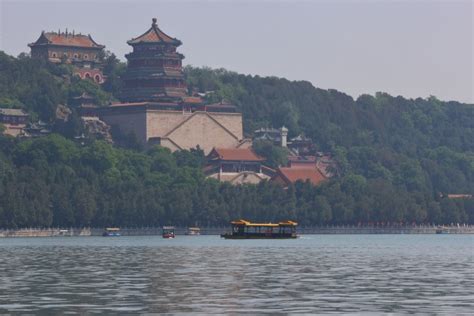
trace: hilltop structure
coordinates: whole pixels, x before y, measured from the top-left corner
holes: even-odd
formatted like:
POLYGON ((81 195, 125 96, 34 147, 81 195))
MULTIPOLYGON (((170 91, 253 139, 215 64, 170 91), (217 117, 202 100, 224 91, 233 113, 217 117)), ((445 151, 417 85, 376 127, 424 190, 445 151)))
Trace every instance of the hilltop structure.
POLYGON ((140 142, 147 146, 158 144, 173 150, 189 149, 198 146, 207 154, 215 147, 228 148, 247 147, 249 143, 243 140, 242 114, 238 112, 234 105, 222 102, 206 106, 200 96, 188 96, 182 66, 183 55, 177 52, 177 47, 181 45, 181 41, 166 34, 158 27, 157 20, 153 18, 151 27, 143 34, 126 42, 133 47, 133 52, 126 55, 128 62, 127 70, 124 78, 125 86, 121 96, 121 102, 98 110, 99 117, 109 125, 118 127, 125 134, 133 133, 140 142))
POLYGON ((42 32, 39 38, 33 43, 27 44, 31 49, 31 57, 46 60, 55 63, 65 63, 74 65, 74 73, 82 79, 91 79, 98 83, 104 83, 104 77, 101 68, 100 56, 103 52, 104 46, 95 42, 90 35, 77 34, 73 31, 72 33, 67 31, 63 32, 42 32))
POLYGON ((27 124, 29 115, 24 111, 20 109, 0 108, 0 123, 5 127, 4 134, 9 135, 14 137, 22 135, 27 124))
POLYGON ((261 128, 254 131, 254 140, 259 141, 268 141, 273 143, 274 145, 286 148, 290 151, 292 155, 309 155, 314 153, 315 149, 314 145, 311 139, 301 134, 295 137, 288 139, 288 134, 289 130, 284 126, 278 129, 272 128, 261 128))
POLYGON ((281 167, 277 169, 277 173, 273 176, 271 180, 276 183, 280 184, 286 187, 298 181, 309 181, 312 185, 316 186, 324 182, 327 178, 323 175, 319 169, 312 167, 298 167, 294 168, 290 167, 281 167))
MULTIPOLYGON (((143 34, 126 42, 133 47, 133 51, 125 56, 128 61, 127 71, 123 77, 124 83, 124 87, 122 95, 122 100, 128 102, 157 101, 155 102, 172 102, 181 101, 187 97, 187 90, 182 67, 182 61, 185 56, 177 52, 177 47, 182 44, 180 40, 170 37, 158 28, 157 22, 156 18, 153 18, 151 27, 143 34)), ((193 102, 199 102, 199 97, 195 100, 187 100, 193 102)))
POLYGON ((221 148, 214 148, 209 154, 207 158, 208 164, 203 171, 208 178, 213 178, 222 181, 229 182, 233 184, 254 183, 258 183, 264 180, 268 180, 275 174, 274 170, 263 165, 265 159, 257 155, 252 149, 248 148, 227 149, 221 148))

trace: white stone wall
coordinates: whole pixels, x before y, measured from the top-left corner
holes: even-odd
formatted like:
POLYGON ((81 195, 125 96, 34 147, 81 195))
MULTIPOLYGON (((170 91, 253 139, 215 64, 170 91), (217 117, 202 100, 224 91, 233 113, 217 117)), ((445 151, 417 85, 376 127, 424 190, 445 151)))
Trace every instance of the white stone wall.
POLYGON ((235 127, 231 126, 241 123, 241 117, 234 117, 234 120, 229 120, 229 124, 225 127, 215 120, 206 112, 196 112, 184 122, 165 136, 170 139, 182 149, 188 149, 196 147, 198 145, 207 155, 214 147, 229 148, 236 148, 241 140, 238 135, 233 134, 228 127, 229 126, 235 130, 235 127))
POLYGON ((147 139, 155 137, 165 137, 170 131, 188 118, 191 114, 183 115, 183 111, 174 111, 152 110, 147 110, 146 122, 147 128, 147 139))
POLYGON ((207 155, 214 147, 229 148, 237 148, 243 137, 242 116, 240 113, 215 113, 198 111, 193 113, 189 112, 176 111, 156 110, 142 108, 138 108, 135 112, 128 109, 115 113, 111 111, 101 115, 101 119, 111 126, 117 125, 125 133, 134 132, 139 140, 145 145, 149 139, 161 138, 161 146, 169 148, 173 151, 179 149, 187 149, 194 148, 198 145, 207 155))

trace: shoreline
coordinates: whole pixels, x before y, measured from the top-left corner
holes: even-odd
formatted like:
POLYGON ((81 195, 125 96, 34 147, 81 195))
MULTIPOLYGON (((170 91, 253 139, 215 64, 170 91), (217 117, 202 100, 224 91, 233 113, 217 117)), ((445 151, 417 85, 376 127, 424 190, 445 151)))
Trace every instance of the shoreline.
MULTIPOLYGON (((437 226, 430 225, 408 226, 327 226, 305 227, 299 227, 297 231, 299 235, 312 234, 436 234, 437 226)), ((102 236, 103 228, 25 228, 21 229, 0 229, 0 238, 12 238, 53 237, 81 237, 102 236)), ((161 236, 162 232, 162 227, 145 227, 143 228, 121 228, 120 232, 121 236, 161 236)), ((450 226, 443 226, 443 234, 474 234, 474 225, 452 225, 450 226)), ((227 227, 201 227, 201 235, 219 235, 229 230, 227 227)), ((187 227, 176 227, 176 235, 185 235, 187 227)))

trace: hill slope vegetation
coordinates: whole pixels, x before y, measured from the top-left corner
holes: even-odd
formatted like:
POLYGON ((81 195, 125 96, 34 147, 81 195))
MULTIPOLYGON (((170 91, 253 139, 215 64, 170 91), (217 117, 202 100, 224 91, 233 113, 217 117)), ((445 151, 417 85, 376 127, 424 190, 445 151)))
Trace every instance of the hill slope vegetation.
POLYGON ((455 102, 444 102, 432 97, 425 99, 407 99, 382 93, 360 96, 357 100, 339 91, 317 89, 307 82, 291 82, 285 79, 242 75, 224 70, 187 67, 186 73, 190 91, 207 92, 208 103, 226 99, 236 104, 244 114, 244 132, 250 136, 255 128, 288 126, 292 135, 303 133, 313 139, 319 150, 333 152, 341 170, 341 176, 314 188, 308 183, 298 183, 286 190, 270 183, 236 186, 205 179, 201 171, 205 158, 200 150, 173 153, 159 147, 144 151, 137 146, 115 147, 98 140, 90 139, 82 146, 72 140, 80 131, 74 118, 65 124, 55 124, 55 111, 59 103, 71 107, 71 98, 85 92, 93 96, 99 104, 106 105, 120 89, 120 74, 124 66, 111 55, 107 57, 107 71, 112 82, 102 87, 91 82, 74 79, 68 67, 48 64, 22 56, 16 59, 0 52, 0 107, 25 108, 34 120, 39 118, 54 125, 56 133, 44 138, 23 140, 0 136, 0 227, 53 226, 143 226, 168 224, 183 225, 222 225, 235 218, 269 221, 292 218, 306 225, 376 223, 474 223, 474 199, 447 199, 440 196, 449 193, 474 194, 474 106, 455 102))

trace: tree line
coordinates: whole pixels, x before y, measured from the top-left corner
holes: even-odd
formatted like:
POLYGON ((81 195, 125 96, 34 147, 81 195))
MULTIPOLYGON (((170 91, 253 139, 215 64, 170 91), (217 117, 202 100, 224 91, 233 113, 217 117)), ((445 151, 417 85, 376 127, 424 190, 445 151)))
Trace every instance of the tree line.
MULTIPOLYGON (((0 227, 51 226, 150 226, 167 224, 182 225, 223 225, 235 218, 268 221, 292 218, 306 225, 377 223, 474 223, 473 200, 441 198, 448 193, 474 194, 474 105, 455 102, 443 102, 434 97, 410 99, 378 92, 375 96, 363 95, 356 99, 338 91, 318 89, 307 82, 270 77, 246 76, 220 69, 186 67, 185 72, 190 92, 205 92, 208 103, 226 99, 235 104, 243 114, 245 135, 250 137, 256 128, 288 126, 291 137, 302 133, 311 138, 318 150, 331 152, 338 163, 340 176, 314 188, 308 183, 297 183, 286 190, 271 183, 234 186, 205 178, 201 170, 206 158, 199 149, 171 153, 160 146, 146 150, 134 141, 133 135, 114 133, 116 146, 89 138, 83 146, 73 141, 83 130, 71 99, 85 92, 93 96, 98 104, 103 106, 119 97, 121 86, 120 76, 125 66, 111 54, 104 55, 105 71, 109 79, 107 84, 100 86, 92 82, 75 78, 69 66, 46 63, 23 55, 17 58, 0 53, 0 107, 22 108, 29 112, 32 120, 41 119, 52 124, 55 134, 45 138, 22 140, 1 136, 0 143, 0 227), (56 110, 59 104, 69 107, 73 113, 67 122, 56 120, 56 110)), ((281 150, 266 144, 258 144, 256 150, 267 157, 273 166, 284 163, 285 157, 281 150)))
POLYGON ((84 145, 78 144, 59 135, 53 134, 47 137, 20 141, 3 135, 0 140, 0 227, 7 228, 27 227, 114 226, 133 226, 188 225, 221 226, 236 218, 245 218, 257 221, 274 221, 292 219, 306 225, 389 223, 474 223, 474 204, 472 199, 451 200, 397 186, 384 178, 367 179, 359 175, 350 174, 315 187, 307 182, 298 182, 287 189, 269 182, 263 182, 257 185, 232 185, 205 178, 201 170, 206 160, 200 149, 172 153, 167 149, 158 146, 142 152, 116 147, 102 141, 92 141, 84 145))

